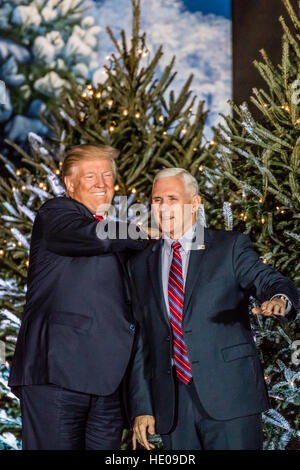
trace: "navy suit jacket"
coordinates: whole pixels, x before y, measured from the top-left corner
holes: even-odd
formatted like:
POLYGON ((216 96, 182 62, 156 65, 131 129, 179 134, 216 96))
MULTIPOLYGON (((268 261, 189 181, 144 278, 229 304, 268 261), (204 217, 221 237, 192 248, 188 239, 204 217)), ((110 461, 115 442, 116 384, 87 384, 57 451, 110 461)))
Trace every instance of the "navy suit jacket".
POLYGON ((44 203, 38 212, 34 222, 31 241, 26 301, 9 379, 9 384, 16 393, 19 385, 52 383, 76 391, 99 395, 107 395, 113 393, 121 382, 130 357, 134 336, 134 326, 131 313, 131 306, 125 264, 130 250, 144 249, 148 242, 142 240, 120 239, 112 239, 100 240, 96 233, 97 224, 106 224, 105 220, 98 223, 86 206, 71 198, 63 197, 56 197, 44 203))
MULTIPOLYGON (((287 318, 295 318, 299 298, 297 291, 293 283, 270 266, 263 263, 254 249, 248 235, 232 231, 216 230, 204 228, 205 249, 191 250, 185 289, 184 308, 182 324, 183 332, 191 365, 193 378, 201 403, 209 415, 216 420, 226 420, 258 413, 269 408, 269 401, 262 370, 250 325, 248 308, 250 294, 261 302, 268 300, 277 293, 285 294, 292 301, 292 308, 287 318)), ((136 343, 128 378, 128 390, 129 412, 131 420, 138 415, 153 414, 156 419, 156 432, 161 433, 168 433, 174 421, 175 394, 171 368, 172 348, 172 334, 163 295, 161 273, 161 241, 157 241, 129 260, 128 265, 132 286, 134 312, 139 328, 136 343)))

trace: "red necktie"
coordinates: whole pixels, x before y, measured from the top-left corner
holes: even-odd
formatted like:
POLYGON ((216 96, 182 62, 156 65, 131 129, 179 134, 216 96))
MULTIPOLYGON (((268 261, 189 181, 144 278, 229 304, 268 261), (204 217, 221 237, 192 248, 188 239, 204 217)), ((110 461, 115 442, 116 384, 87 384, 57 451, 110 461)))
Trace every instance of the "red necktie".
POLYGON ((94 215, 95 218, 100 221, 103 220, 103 216, 99 215, 94 215))
POLYGON ((187 353, 187 349, 184 340, 182 330, 182 317, 184 301, 184 287, 182 271, 182 259, 179 250, 181 246, 179 242, 173 242, 172 246, 173 250, 173 257, 169 273, 168 294, 170 318, 170 322, 173 332, 173 357, 176 369, 176 376, 185 384, 189 383, 192 377, 191 368, 187 353))

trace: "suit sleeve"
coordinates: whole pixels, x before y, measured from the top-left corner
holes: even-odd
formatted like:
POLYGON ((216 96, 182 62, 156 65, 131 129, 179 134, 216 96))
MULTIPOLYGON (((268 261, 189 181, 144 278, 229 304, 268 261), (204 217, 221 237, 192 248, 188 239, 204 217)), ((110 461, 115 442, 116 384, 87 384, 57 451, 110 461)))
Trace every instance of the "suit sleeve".
POLYGON ((248 235, 244 234, 238 234, 233 249, 233 268, 237 281, 242 288, 252 293, 255 298, 262 302, 269 300, 274 296, 280 294, 286 295, 291 300, 291 309, 285 317, 277 316, 280 320, 287 321, 295 318, 299 307, 299 298, 297 290, 294 284, 287 278, 270 266, 263 263, 254 249, 253 244, 248 235))
POLYGON ((142 415, 153 415, 151 393, 149 380, 147 377, 147 367, 150 362, 149 359, 149 352, 147 352, 145 333, 141 323, 139 320, 141 309, 135 290, 135 286, 133 280, 129 261, 127 265, 130 281, 130 285, 132 296, 132 306, 136 324, 136 334, 132 357, 129 366, 127 384, 129 418, 132 424, 135 417, 142 415))
POLYGON ((116 231, 113 237, 102 239, 97 234, 97 227, 100 223, 101 232, 104 232, 103 228, 108 224, 105 220, 98 222, 92 218, 87 216, 79 211, 76 207, 71 204, 66 204, 62 207, 54 204, 49 204, 41 208, 39 212, 39 216, 42 220, 43 236, 48 250, 62 256, 90 256, 114 252, 119 252, 128 249, 137 250, 144 249, 148 240, 130 238, 128 234, 127 224, 123 224, 123 234, 120 236, 121 223, 116 223, 116 231))

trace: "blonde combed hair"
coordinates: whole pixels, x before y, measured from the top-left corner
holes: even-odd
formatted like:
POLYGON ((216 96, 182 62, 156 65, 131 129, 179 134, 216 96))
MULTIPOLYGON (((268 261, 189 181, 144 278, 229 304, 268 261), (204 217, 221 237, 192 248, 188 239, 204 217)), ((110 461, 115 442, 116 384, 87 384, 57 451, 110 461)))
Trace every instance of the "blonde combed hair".
POLYGON ((67 152, 64 158, 61 170, 62 170, 62 178, 64 182, 64 176, 69 176, 72 174, 72 170, 78 162, 85 160, 98 159, 106 159, 111 161, 114 177, 116 179, 117 170, 115 161, 118 156, 120 151, 112 147, 107 145, 95 144, 82 144, 73 147, 67 152))

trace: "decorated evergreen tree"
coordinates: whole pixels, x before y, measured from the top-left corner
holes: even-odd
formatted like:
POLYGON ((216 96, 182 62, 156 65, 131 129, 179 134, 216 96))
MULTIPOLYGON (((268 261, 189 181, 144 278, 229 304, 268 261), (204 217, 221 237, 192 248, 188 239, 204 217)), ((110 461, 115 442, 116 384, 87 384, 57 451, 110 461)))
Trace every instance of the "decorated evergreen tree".
POLYGON ((48 129, 39 119, 40 114, 54 106, 61 91, 70 86, 69 81, 71 77, 82 84, 98 68, 97 57, 98 35, 100 28, 94 25, 93 17, 84 17, 84 0, 13 0, 9 2, 5 0, 0 0, 0 79, 6 84, 6 99, 4 104, 0 105, 0 120, 1 124, 0 139, 7 137, 12 140, 22 142, 27 141, 28 132, 33 131, 43 135, 47 134, 48 129))
POLYGON ((58 179, 59 167, 53 153, 40 137, 35 134, 29 134, 29 140, 32 156, 27 155, 20 147, 15 146, 23 157, 24 167, 17 169, 13 163, 5 156, 0 154, 2 165, 9 177, 0 177, 1 229, 0 272, 0 339, 5 346, 6 361, 0 367, 0 448, 19 448, 21 424, 20 416, 19 401, 10 391, 7 385, 10 361, 12 357, 20 324, 20 319, 24 306, 26 291, 26 282, 31 231, 36 212, 42 204, 49 198, 63 193, 64 191, 58 179))
POLYGON ((179 96, 175 97, 173 90, 167 93, 176 74, 173 70, 175 56, 159 79, 155 74, 156 67, 163 53, 161 46, 153 58, 149 58, 146 43, 146 35, 140 33, 139 24, 140 1, 133 1, 133 23, 131 44, 129 44, 123 30, 121 34, 121 42, 117 41, 110 28, 106 28, 116 48, 116 54, 111 55, 109 66, 104 66, 103 81, 94 87, 88 82, 85 89, 79 86, 75 86, 61 98, 60 104, 53 112, 53 130, 58 139, 67 148, 75 144, 96 142, 110 144, 121 150, 118 162, 118 185, 120 194, 129 194, 132 189, 149 196, 154 175, 158 168, 178 166, 189 169, 193 175, 199 176, 199 166, 206 157, 206 148, 208 144, 203 137, 203 128, 208 113, 203 111, 204 102, 196 103, 196 96, 191 96, 190 86, 193 76, 189 77, 179 96), (193 108, 197 109, 193 115, 193 108))
MULTIPOLYGON (((255 65, 266 83, 265 89, 253 89, 251 101, 260 113, 260 119, 256 120, 252 117, 246 102, 238 106, 231 102, 234 117, 224 116, 224 123, 215 129, 215 144, 210 150, 216 159, 218 171, 217 177, 222 177, 221 198, 228 203, 227 210, 232 212, 232 228, 249 234, 264 262, 269 264, 300 286, 299 263, 300 196, 299 187, 300 163, 300 86, 299 75, 300 53, 300 18, 293 9, 289 0, 283 0, 296 32, 290 31, 283 17, 279 18, 283 29, 282 48, 282 62, 278 65, 273 65, 265 51, 261 49, 262 61, 255 61, 255 65)), ((295 321, 288 324, 281 324, 270 318, 257 318, 252 315, 253 328, 264 367, 274 409, 265 414, 266 449, 299 448, 299 432, 300 414, 299 361, 292 358, 300 338, 299 323, 299 314, 295 321)))

